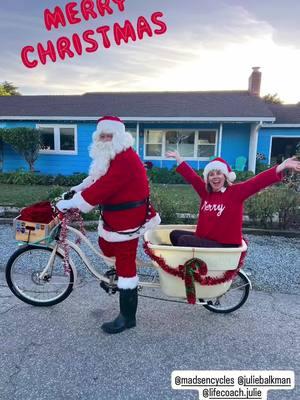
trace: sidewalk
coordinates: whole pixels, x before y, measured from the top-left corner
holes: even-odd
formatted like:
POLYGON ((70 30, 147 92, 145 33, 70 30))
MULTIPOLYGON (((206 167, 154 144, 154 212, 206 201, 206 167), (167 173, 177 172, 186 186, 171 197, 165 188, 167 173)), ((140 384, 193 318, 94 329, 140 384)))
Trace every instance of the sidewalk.
POLYGON ((138 314, 138 326, 119 335, 105 335, 100 329, 100 324, 117 314, 117 296, 109 297, 94 280, 82 280, 78 289, 64 302, 51 308, 37 308, 24 304, 14 297, 6 286, 3 271, 0 275, 0 339, 1 343, 0 364, 1 371, 0 386, 0 398, 4 400, 128 400, 162 400, 199 399, 197 392, 189 391, 176 391, 171 389, 171 372, 176 369, 199 370, 230 369, 237 370, 295 370, 297 388, 293 390, 268 392, 268 400, 296 400, 300 398, 300 334, 300 295, 258 292, 252 291, 247 302, 240 310, 228 315, 213 314, 201 307, 140 298, 138 314))

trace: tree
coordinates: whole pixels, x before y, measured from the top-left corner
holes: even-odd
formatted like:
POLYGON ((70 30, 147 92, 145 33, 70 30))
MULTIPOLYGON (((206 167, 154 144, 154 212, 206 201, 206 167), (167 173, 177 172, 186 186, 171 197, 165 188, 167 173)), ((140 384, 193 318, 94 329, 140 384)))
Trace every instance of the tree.
POLYGON ((10 82, 6 81, 5 81, 0 84, 0 95, 2 96, 7 95, 11 95, 13 96, 18 95, 22 95, 16 90, 19 89, 10 82), (4 93, 8 93, 6 94, 2 94, 2 92, 4 89, 4 93))
POLYGON ((283 103, 281 99, 279 98, 277 93, 273 94, 269 94, 271 93, 268 94, 264 96, 263 95, 263 99, 266 103, 273 104, 281 104, 283 103))
POLYGON ((11 94, 5 90, 3 86, 1 84, 0 87, 0 96, 10 96, 11 94))
POLYGON ((16 128, 5 129, 0 129, 0 137, 4 142, 8 144, 18 153, 22 155, 28 164, 30 172, 34 172, 34 164, 38 157, 41 143, 41 134, 38 129, 23 127, 18 127, 16 128))

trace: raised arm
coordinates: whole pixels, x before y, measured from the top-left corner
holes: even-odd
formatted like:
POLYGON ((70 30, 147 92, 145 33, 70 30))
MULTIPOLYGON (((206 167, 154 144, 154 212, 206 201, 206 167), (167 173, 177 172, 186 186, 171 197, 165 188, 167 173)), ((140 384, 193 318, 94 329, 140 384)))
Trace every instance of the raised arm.
POLYGON ((291 158, 287 159, 280 164, 261 173, 251 178, 244 182, 235 185, 238 189, 238 196, 244 200, 256 193, 265 188, 281 181, 283 177, 283 170, 289 169, 295 172, 300 172, 300 162, 294 157, 291 158))
POLYGON ((288 169, 296 173, 300 173, 300 163, 299 159, 295 156, 285 160, 280 164, 278 165, 276 169, 277 173, 279 173, 287 169, 288 169))
POLYGON ((176 170, 185 180, 187 182, 191 184, 200 197, 203 197, 203 195, 206 191, 206 186, 204 180, 185 162, 177 151, 170 151, 166 153, 166 157, 176 159, 178 166, 176 170))

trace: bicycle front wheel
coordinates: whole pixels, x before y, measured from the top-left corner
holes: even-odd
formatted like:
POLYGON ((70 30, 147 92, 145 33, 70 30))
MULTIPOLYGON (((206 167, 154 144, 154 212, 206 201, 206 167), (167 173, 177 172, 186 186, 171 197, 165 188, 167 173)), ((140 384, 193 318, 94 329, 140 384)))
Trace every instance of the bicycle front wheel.
POLYGON ((49 261, 54 250, 50 248, 29 245, 18 250, 9 258, 6 268, 6 280, 9 288, 19 299, 26 303, 37 306, 51 306, 59 303, 68 297, 73 290, 74 280, 74 274, 72 269, 66 274, 64 271, 63 259, 62 255, 56 252, 51 263, 49 261))
MULTIPOLYGON (((204 307, 210 311, 217 313, 229 313, 234 311, 241 307, 246 301, 249 295, 251 284, 250 280, 244 272, 240 271, 233 280, 231 285, 227 292, 220 296, 213 299, 208 300, 207 304, 203 304, 204 307)), ((200 299, 201 302, 205 300, 200 299)))

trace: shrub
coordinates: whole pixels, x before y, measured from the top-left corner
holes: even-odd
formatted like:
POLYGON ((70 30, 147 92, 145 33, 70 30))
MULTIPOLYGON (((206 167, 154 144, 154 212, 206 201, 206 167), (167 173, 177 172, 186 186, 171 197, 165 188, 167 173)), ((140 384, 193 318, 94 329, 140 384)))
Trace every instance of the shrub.
MULTIPOLYGON (((71 187, 79 184, 88 175, 83 173, 75 174, 68 176, 60 175, 48 175, 25 171, 21 169, 16 172, 0 173, 0 183, 12 184, 37 185, 54 185, 67 186, 71 187)), ((150 182, 157 184, 186 184, 183 178, 175 171, 175 167, 171 169, 154 167, 146 172, 150 182)), ((244 172, 237 172, 237 182, 246 180, 254 174, 248 170, 244 172)), ((201 177, 203 173, 203 170, 197 170, 196 173, 201 177)))
POLYGON ((284 185, 279 185, 268 188, 247 200, 245 204, 245 210, 248 215, 256 224, 261 225, 265 228, 272 227, 274 218, 274 214, 278 214, 279 226, 281 229, 285 229, 298 223, 297 218, 299 214, 300 201, 299 194, 284 185))
POLYGON ((276 197, 278 205, 279 221, 279 226, 284 229, 291 227, 298 224, 300 220, 299 221, 300 213, 300 197, 298 193, 288 187, 284 186, 279 186, 281 187, 275 188, 276 193, 276 197))
POLYGON ((48 192, 47 200, 52 201, 57 198, 61 196, 64 191, 65 193, 65 190, 60 186, 53 186, 48 192))
POLYGON ((152 187, 151 192, 151 202, 155 209, 160 215, 163 224, 175 224, 179 223, 179 218, 177 217, 178 207, 177 203, 170 198, 169 199, 168 193, 165 187, 161 186, 162 187, 152 187))
POLYGON ((183 179, 175 170, 175 168, 170 169, 154 167, 146 172, 151 182, 159 184, 182 184, 186 183, 183 179))
MULTIPOLYGON (((185 180, 181 176, 181 175, 176 172, 176 166, 170 169, 154 167, 146 172, 151 182, 157 184, 186 184, 185 180)), ((249 178, 255 175, 250 171, 244 171, 242 172, 236 172, 237 177, 236 182, 244 181, 249 178)), ((203 177, 203 170, 194 170, 199 176, 203 177)))
POLYGON ((236 174, 236 181, 234 182, 241 182, 246 180, 254 176, 254 173, 251 171, 237 171, 235 172, 236 174))
POLYGON ((83 179, 88 175, 84 174, 75 174, 70 176, 56 175, 58 176, 39 174, 25 171, 21 169, 16 172, 4 173, 0 173, 0 183, 10 184, 31 185, 52 185, 67 186, 71 187, 81 183, 83 179))
POLYGON ((272 226, 273 220, 273 216, 278 210, 276 197, 274 196, 273 189, 269 188, 264 190, 252 197, 247 200, 245 204, 245 208, 246 212, 249 217, 255 224, 260 225, 267 229, 268 225, 272 226))

